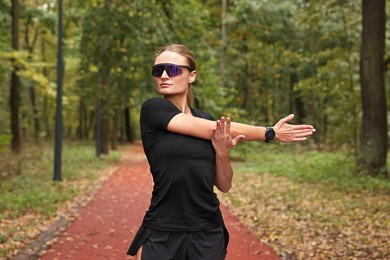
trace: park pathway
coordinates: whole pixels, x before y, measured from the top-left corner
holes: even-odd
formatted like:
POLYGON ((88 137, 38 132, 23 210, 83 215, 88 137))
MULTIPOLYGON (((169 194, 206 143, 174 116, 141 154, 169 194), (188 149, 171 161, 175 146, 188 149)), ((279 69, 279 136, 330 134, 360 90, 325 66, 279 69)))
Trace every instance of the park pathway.
MULTIPOLYGON (((106 259, 112 260, 135 259, 131 256, 126 256, 127 249, 141 223, 144 214, 149 205, 152 187, 152 181, 148 164, 140 144, 135 144, 126 149, 127 155, 120 162, 117 169, 103 185, 86 207, 80 210, 78 217, 63 231, 49 249, 40 259, 45 260, 62 260, 69 259, 73 260, 106 259)), ((260 243, 258 239, 249 232, 225 207, 221 206, 226 225, 230 234, 230 241, 228 249, 228 260, 238 259, 251 260, 279 259, 277 255, 268 247, 260 243)))

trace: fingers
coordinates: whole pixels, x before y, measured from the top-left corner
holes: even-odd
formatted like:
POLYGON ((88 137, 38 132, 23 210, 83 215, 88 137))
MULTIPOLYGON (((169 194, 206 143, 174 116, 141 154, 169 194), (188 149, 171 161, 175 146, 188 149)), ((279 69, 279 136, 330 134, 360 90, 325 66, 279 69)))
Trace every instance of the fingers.
POLYGON ((305 138, 312 135, 312 132, 303 132, 305 133, 300 133, 295 135, 294 138, 294 139, 298 139, 305 138))
MULTIPOLYGON (((287 133, 290 137, 291 138, 287 138, 288 142, 295 141, 303 141, 307 139, 299 139, 313 134, 317 130, 311 125, 294 125, 286 123, 294 118, 294 114, 291 114, 287 116, 279 120, 277 124, 275 124, 274 128, 277 129, 278 133, 283 132, 287 133), (295 140, 295 138, 297 138, 300 140, 295 140)), ((283 136, 280 140, 284 140, 283 136)))
POLYGON ((225 133, 225 117, 222 116, 220 119, 221 126, 220 129, 220 133, 223 134, 225 133))
POLYGON ((234 146, 238 144, 240 141, 245 139, 245 135, 239 135, 235 137, 232 141, 232 142, 234 146))
POLYGON ((216 130, 215 128, 216 131, 220 131, 221 127, 221 124, 220 120, 217 120, 216 123, 216 130))
POLYGON ((215 137, 216 133, 217 130, 215 129, 213 129, 212 138, 215 137))
POLYGON ((225 117, 221 116, 220 119, 216 121, 216 127, 213 131, 212 139, 214 147, 224 147, 223 149, 229 149, 237 145, 238 143, 246 138, 245 135, 239 135, 233 138, 230 133, 231 129, 231 121, 230 117, 225 117))
POLYGON ((312 131, 316 131, 314 127, 311 125, 291 125, 294 130, 303 130, 312 131))
POLYGON ((315 131, 315 129, 308 130, 306 129, 304 130, 294 130, 284 134, 280 137, 280 141, 285 142, 302 142, 307 140, 307 137, 311 136, 315 131))
POLYGON ((293 119, 294 118, 294 114, 291 114, 282 119, 284 122, 287 122, 293 119))
POLYGON ((314 131, 303 131, 305 132, 301 132, 295 133, 295 134, 292 139, 293 142, 299 142, 306 141, 308 136, 309 138, 312 134, 313 136, 314 131))
POLYGON ((307 140, 307 138, 306 137, 303 137, 299 138, 295 138, 291 141, 296 142, 302 142, 307 140))
POLYGON ((217 122, 217 129, 220 133, 221 134, 227 136, 225 135, 230 135, 231 121, 232 120, 228 117, 226 118, 222 116, 217 122))
POLYGON ((227 117, 226 122, 225 134, 227 135, 231 135, 230 134, 231 121, 230 117, 227 117))
POLYGON ((291 114, 279 120, 277 124, 275 124, 275 127, 280 127, 286 123, 294 118, 294 114, 291 114))

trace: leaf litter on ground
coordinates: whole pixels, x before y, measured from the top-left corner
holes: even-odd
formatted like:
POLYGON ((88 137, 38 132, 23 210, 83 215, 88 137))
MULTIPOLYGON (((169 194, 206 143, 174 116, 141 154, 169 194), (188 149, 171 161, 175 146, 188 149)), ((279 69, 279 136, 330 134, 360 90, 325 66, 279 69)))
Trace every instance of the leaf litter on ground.
POLYGON ((232 189, 227 193, 219 193, 218 196, 223 204, 227 205, 232 212, 263 242, 276 250, 282 259, 390 259, 390 248, 389 244, 390 236, 390 196, 386 194, 374 194, 366 192, 357 192, 353 194, 348 194, 326 188, 322 185, 294 182, 285 177, 264 173, 248 172, 235 172, 232 189))

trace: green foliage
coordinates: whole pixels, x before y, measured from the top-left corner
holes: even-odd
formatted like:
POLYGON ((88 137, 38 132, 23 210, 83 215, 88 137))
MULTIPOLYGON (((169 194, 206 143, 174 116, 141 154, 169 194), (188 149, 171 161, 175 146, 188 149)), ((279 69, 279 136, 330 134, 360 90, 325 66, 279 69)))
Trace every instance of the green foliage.
MULTIPOLYGON (((307 123, 315 125, 317 132, 313 138, 317 144, 346 148, 353 154, 357 151, 362 112, 360 99, 359 64, 361 29, 361 1, 308 1, 236 0, 228 1, 227 30, 227 49, 225 78, 226 86, 221 90, 221 5, 219 1, 174 0, 166 1, 79 0, 64 2, 64 45, 65 73, 63 88, 65 138, 73 138, 83 125, 91 139, 94 135, 96 101, 98 97, 105 100, 105 112, 111 119, 119 111, 127 107, 132 109, 132 122, 138 120, 137 109, 145 99, 156 95, 150 68, 156 47, 170 43, 184 43, 194 51, 198 64, 197 84, 192 87, 199 107, 217 116, 226 115, 237 121, 261 125, 271 125, 290 112, 295 114, 295 123, 307 123)), ((18 65, 22 83, 21 94, 21 124, 27 140, 34 134, 36 118, 40 125, 39 137, 48 136, 54 131, 54 122, 52 114, 55 110, 57 37, 56 32, 57 6, 55 1, 26 1, 21 3, 20 34, 21 51, 11 52, 10 17, 10 2, 0 0, 0 89, 2 93, 9 93, 9 76, 13 65, 18 65), (36 112, 32 108, 32 98, 31 90, 35 91, 36 112)), ((7 95, 0 95, 0 132, 9 132, 9 111, 7 95)), ((389 83, 386 95, 390 95, 389 83)), ((386 74, 387 84, 390 79, 386 74)))
MULTIPOLYGON (((11 34, 10 30, 11 20, 9 2, 7 1, 0 1, 0 52, 1 52, 5 50, 9 50, 11 47, 11 34)), ((6 78, 6 73, 8 73, 8 70, 6 66, 7 65, 6 61, 2 58, 0 56, 0 90, 2 93, 4 92, 1 86, 6 78)), ((1 103, 1 96, 0 98, 0 105, 1 103)))
POLYGON ((0 147, 5 145, 9 145, 11 141, 12 136, 7 134, 0 134, 0 147))
POLYGON ((2 50, 9 49, 11 45, 10 43, 11 33, 9 29, 11 24, 10 5, 9 1, 2 1, 4 0, 0 1, 0 50, 2 50))
POLYGON ((358 87, 358 77, 356 73, 358 69, 358 54, 350 55, 340 48, 335 48, 325 52, 321 52, 314 56, 314 59, 320 60, 326 57, 327 63, 317 68, 317 72, 315 76, 307 78, 297 84, 297 90, 300 90, 302 96, 310 100, 309 106, 315 113, 310 116, 315 125, 319 125, 321 132, 322 143, 340 143, 352 145, 356 144, 357 131, 361 110, 360 106, 356 106, 360 101, 360 91, 358 87), (339 131, 339 126, 346 124, 352 126, 349 131, 339 131))
POLYGON ((303 114, 297 113, 297 119, 312 123, 317 127, 316 142, 346 144, 353 148, 357 147, 357 141, 360 113, 359 98, 358 69, 360 26, 360 6, 358 2, 351 3, 335 1, 329 1, 325 3, 318 1, 307 2, 303 1, 284 3, 272 1, 233 1, 231 5, 229 27, 231 34, 229 49, 229 59, 232 63, 229 67, 230 85, 235 87, 238 91, 234 104, 242 106, 245 110, 250 111, 247 116, 257 122, 275 123, 279 118, 288 113, 295 113, 299 112, 296 101, 298 98, 302 103, 303 114), (348 131, 344 131, 339 128, 345 123, 355 126, 348 131), (297 72, 297 82, 291 82, 292 75, 297 72))

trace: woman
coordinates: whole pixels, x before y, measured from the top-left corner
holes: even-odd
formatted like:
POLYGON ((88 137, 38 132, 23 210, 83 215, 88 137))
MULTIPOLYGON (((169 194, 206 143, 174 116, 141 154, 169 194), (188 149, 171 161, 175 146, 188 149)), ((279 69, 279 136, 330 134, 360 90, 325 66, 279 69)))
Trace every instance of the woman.
POLYGON ((210 114, 191 107, 191 86, 196 80, 196 63, 192 52, 184 45, 173 44, 160 48, 156 54, 152 68, 157 90, 164 98, 152 98, 143 103, 140 116, 141 132, 144 150, 148 160, 154 183, 151 204, 145 215, 143 222, 128 251, 129 255, 136 255, 136 259, 148 260, 155 259, 224 259, 229 239, 219 207, 219 202, 213 190, 214 184, 221 192, 227 192, 231 187, 233 174, 228 155, 229 149, 235 146, 240 140, 253 141, 263 140, 268 141, 273 139, 284 142, 303 141, 316 130, 310 125, 291 125, 286 123, 293 118, 293 114, 281 120, 272 128, 254 126, 232 122, 227 118, 221 117, 216 123, 210 114))

